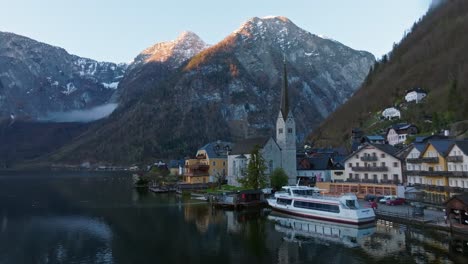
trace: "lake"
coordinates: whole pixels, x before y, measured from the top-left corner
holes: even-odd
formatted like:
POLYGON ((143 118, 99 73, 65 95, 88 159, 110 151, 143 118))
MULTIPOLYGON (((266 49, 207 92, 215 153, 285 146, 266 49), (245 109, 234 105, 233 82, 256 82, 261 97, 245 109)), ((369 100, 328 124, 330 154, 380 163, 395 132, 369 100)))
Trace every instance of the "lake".
POLYGON ((468 263, 468 237, 453 237, 446 233, 379 221, 374 225, 358 228, 350 226, 340 226, 325 222, 294 219, 263 210, 238 212, 212 209, 206 202, 180 197, 175 194, 156 194, 132 189, 132 178, 127 172, 0 172, 0 264, 13 263, 220 263, 420 263, 468 263))

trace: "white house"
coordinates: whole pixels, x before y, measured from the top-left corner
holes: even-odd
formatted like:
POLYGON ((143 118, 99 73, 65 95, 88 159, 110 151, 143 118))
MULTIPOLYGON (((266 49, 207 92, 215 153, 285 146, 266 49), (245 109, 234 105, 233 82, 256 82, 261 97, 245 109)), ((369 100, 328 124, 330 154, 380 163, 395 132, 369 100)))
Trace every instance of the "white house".
POLYGON ((406 102, 411 102, 416 101, 414 102, 418 103, 424 98, 427 96, 427 93, 423 90, 419 88, 415 88, 417 89, 409 90, 407 93, 405 97, 406 102))
POLYGON ((347 181, 358 182, 379 183, 396 184, 400 184, 403 182, 402 171, 402 162, 396 155, 398 150, 390 145, 365 143, 362 147, 347 157, 344 162, 345 166, 345 176, 347 176, 347 181))
POLYGON ((451 147, 448 152, 447 161, 447 167, 449 172, 451 172, 449 179, 449 186, 451 187, 468 189, 468 141, 464 140, 462 141, 456 141, 451 147))
POLYGON ((382 112, 382 116, 386 119, 392 119, 396 118, 400 119, 401 117, 401 112, 397 109, 394 107, 389 107, 391 108, 387 108, 382 112))
MULTIPOLYGON (((420 171, 423 169, 421 164, 421 160, 420 159, 422 155, 422 153, 426 147, 426 143, 413 143, 410 147, 411 150, 407 153, 405 158, 406 162, 406 170, 411 172, 414 171, 420 171)), ((422 183, 422 177, 417 175, 412 174, 408 174, 407 177, 407 183, 410 185, 418 184, 422 183)))
POLYGON ((403 124, 396 124, 391 127, 387 130, 387 134, 386 137, 388 144, 393 146, 399 144, 405 143, 409 135, 413 135, 418 133, 418 131, 417 127, 411 124, 401 123, 403 124))

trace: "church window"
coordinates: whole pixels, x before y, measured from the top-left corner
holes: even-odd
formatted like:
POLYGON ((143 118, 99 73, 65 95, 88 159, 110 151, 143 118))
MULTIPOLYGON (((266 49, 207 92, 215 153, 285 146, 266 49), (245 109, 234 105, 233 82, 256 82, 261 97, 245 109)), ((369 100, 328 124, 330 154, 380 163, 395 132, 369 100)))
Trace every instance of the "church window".
POLYGON ((292 131, 292 128, 288 128, 288 133, 292 133, 293 129, 292 131))
POLYGON ((283 133, 283 129, 281 128, 278 129, 279 134, 282 134, 283 133))

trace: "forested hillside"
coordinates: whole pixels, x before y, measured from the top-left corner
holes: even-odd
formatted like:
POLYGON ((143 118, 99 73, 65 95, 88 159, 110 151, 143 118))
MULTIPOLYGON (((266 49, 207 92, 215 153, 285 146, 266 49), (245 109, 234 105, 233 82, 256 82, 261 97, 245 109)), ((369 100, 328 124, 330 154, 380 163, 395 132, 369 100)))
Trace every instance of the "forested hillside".
POLYGON ((445 129, 457 122, 463 126, 456 129, 462 132, 466 129, 461 121, 468 119, 468 51, 468 1, 460 0, 451 0, 446 2, 437 8, 430 10, 421 20, 414 24, 410 31, 399 44, 395 44, 394 49, 375 64, 360 89, 354 94, 352 98, 331 115, 309 136, 309 140, 318 146, 342 145, 348 143, 351 136, 351 130, 355 127, 359 127, 369 133, 381 132, 383 128, 391 123, 379 121, 378 117, 383 109, 394 105, 402 111, 402 119, 393 122, 400 122, 405 121, 415 123, 425 133, 430 133, 445 129), (427 98, 420 104, 404 104, 404 98, 406 90, 419 87, 429 92, 427 98))

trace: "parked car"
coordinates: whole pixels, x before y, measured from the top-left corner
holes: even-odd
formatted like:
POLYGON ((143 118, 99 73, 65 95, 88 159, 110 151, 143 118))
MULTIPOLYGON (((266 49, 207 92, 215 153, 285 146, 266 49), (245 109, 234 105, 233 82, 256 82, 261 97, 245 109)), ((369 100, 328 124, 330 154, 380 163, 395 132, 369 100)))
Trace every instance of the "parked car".
POLYGON ((369 202, 374 201, 378 202, 379 200, 383 198, 383 196, 371 194, 366 194, 364 198, 364 200, 369 202))
POLYGON ((405 203, 405 199, 403 198, 396 198, 394 199, 390 199, 386 201, 386 204, 389 205, 401 205, 405 203))
POLYGON ((386 196, 385 196, 379 200, 379 203, 384 204, 386 204, 387 201, 392 199, 396 199, 397 197, 394 195, 388 195, 386 196))

